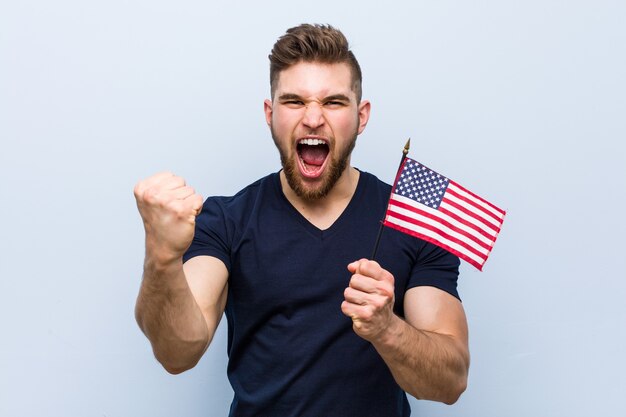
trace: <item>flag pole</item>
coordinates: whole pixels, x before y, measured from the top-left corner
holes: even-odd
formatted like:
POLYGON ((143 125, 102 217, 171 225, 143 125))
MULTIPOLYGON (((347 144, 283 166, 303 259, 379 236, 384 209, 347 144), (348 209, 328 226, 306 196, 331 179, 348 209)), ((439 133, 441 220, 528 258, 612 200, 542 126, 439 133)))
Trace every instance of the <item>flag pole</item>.
MULTIPOLYGON (((379 229, 375 243, 374 249, 372 255, 370 259, 374 261, 376 256, 380 241, 384 228, 384 224, 382 220, 381 220, 379 229)), ((398 168, 398 172, 400 170, 409 151, 410 147, 410 137, 406 143, 402 152, 403 154, 398 168)), ((393 186, 391 191, 393 194, 393 186)))

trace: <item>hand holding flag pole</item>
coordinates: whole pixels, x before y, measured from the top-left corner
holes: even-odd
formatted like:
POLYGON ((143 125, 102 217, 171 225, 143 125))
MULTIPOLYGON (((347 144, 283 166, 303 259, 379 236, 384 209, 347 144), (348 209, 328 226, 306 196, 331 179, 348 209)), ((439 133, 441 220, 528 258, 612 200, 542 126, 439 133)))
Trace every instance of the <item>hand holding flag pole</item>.
MULTIPOLYGON (((379 229, 375 243, 374 249, 372 255, 370 259, 374 261, 376 256, 380 241, 384 228, 384 222, 381 220, 380 228, 379 229)), ((410 139, 409 137, 406 143, 402 152, 403 153, 398 169, 398 173, 403 165, 404 161, 408 154, 410 147, 410 139)))

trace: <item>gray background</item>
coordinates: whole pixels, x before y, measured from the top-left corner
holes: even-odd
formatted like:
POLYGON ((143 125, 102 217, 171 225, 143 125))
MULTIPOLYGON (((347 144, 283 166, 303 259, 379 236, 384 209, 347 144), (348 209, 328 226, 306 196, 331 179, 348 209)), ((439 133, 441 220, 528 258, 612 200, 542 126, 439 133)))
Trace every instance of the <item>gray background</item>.
POLYGON ((415 416, 625 416, 626 283, 624 234, 626 107, 626 7, 623 1, 540 1, 290 2, 6 0, 0 4, 0 295, 0 416, 224 416, 232 395, 225 376, 225 327, 196 369, 178 376, 168 375, 153 359, 149 345, 134 322, 133 309, 142 269, 143 231, 131 191, 136 181, 164 168, 184 176, 202 195, 230 194, 280 166, 263 118, 261 101, 269 95, 267 54, 276 38, 288 28, 302 22, 332 23, 346 32, 364 70, 364 95, 373 102, 372 119, 354 151, 353 164, 391 182, 406 137, 413 137, 412 156, 508 210, 504 228, 483 274, 464 264, 459 285, 470 324, 472 362, 468 390, 454 407, 412 400, 415 416))

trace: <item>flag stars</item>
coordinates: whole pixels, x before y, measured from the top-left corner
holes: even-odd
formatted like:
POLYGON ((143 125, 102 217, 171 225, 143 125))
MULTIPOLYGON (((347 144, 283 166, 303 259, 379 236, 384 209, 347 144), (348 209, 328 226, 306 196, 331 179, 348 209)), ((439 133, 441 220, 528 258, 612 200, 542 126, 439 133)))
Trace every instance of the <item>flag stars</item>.
POLYGON ((449 182, 447 178, 433 171, 413 160, 407 159, 399 176, 395 189, 395 193, 414 200, 421 204, 437 209, 441 203, 449 182))

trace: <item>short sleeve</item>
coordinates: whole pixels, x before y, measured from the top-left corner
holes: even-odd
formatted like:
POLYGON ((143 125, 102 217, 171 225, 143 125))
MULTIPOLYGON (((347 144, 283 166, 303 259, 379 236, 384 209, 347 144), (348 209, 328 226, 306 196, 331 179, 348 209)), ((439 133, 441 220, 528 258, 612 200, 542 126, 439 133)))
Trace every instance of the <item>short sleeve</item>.
POLYGON ((460 261, 458 257, 447 251, 431 243, 426 243, 419 250, 417 261, 413 266, 407 286, 407 290, 414 287, 421 286, 430 286, 438 288, 452 295, 456 298, 460 300, 457 288, 460 261))
POLYGON ((226 218, 224 210, 222 205, 217 197, 213 197, 206 200, 203 206, 202 212, 197 216, 194 237, 190 246, 183 257, 183 263, 194 257, 203 255, 212 256, 221 260, 230 272, 231 268, 230 243, 232 239, 232 230, 229 230, 229 223, 226 218))

